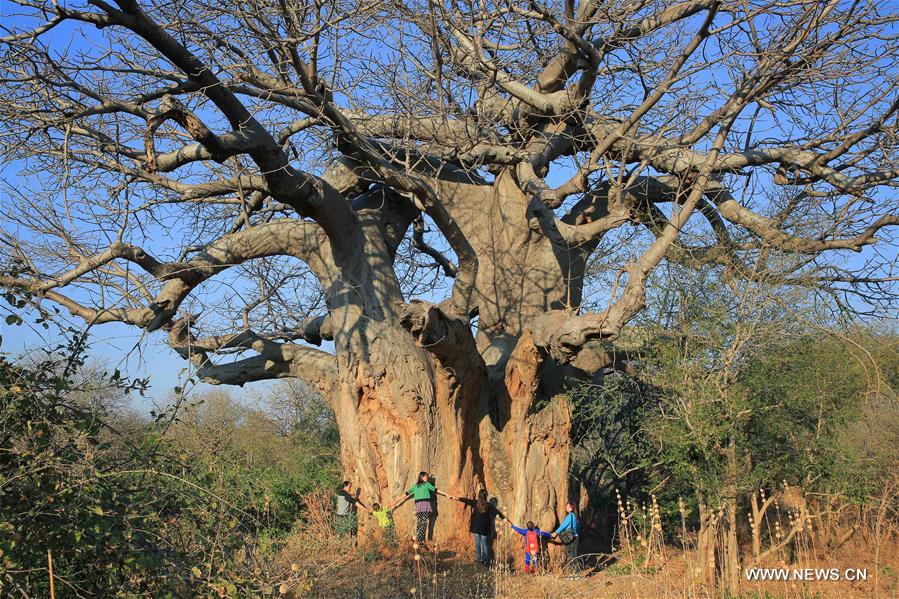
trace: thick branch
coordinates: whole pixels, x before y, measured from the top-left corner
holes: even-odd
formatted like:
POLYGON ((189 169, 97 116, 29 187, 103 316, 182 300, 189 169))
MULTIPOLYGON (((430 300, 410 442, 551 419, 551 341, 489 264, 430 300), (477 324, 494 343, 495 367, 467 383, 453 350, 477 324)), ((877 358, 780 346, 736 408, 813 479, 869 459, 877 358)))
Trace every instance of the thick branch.
POLYGON ((102 9, 114 23, 126 27, 145 40, 182 71, 223 113, 235 131, 246 131, 248 136, 260 142, 248 151, 262 171, 273 197, 297 209, 300 214, 312 217, 322 225, 333 245, 339 262, 352 253, 353 230, 356 224, 355 217, 347 202, 334 190, 314 177, 293 167, 277 142, 254 117, 227 86, 223 85, 212 70, 142 11, 135 0, 119 0, 120 11, 114 9, 101 0, 90 0, 92 4, 102 9))
POLYGON ((78 266, 45 284, 37 280, 4 278, 0 283, 24 287, 38 295, 59 303, 76 315, 92 323, 119 321, 143 327, 151 331, 159 329, 171 320, 184 300, 198 284, 226 269, 249 260, 278 255, 296 256, 306 262, 326 287, 336 277, 328 241, 320 227, 313 222, 284 219, 225 236, 209 244, 190 260, 183 262, 161 263, 141 249, 127 244, 116 243, 103 252, 81 260, 78 266), (166 282, 149 307, 140 309, 94 310, 81 305, 51 289, 70 284, 118 258, 125 259, 140 265, 160 281, 166 282))
POLYGON ((335 356, 320 350, 291 343, 279 343, 264 338, 249 330, 228 335, 201 339, 196 339, 190 332, 191 317, 187 317, 174 324, 169 331, 169 345, 182 357, 191 361, 197 368, 197 375, 205 382, 216 384, 230 384, 241 385, 248 382, 276 378, 293 377, 300 378, 323 391, 329 389, 337 377, 337 362, 335 356), (229 349, 253 350, 259 355, 229 363, 214 364, 208 354, 229 349))

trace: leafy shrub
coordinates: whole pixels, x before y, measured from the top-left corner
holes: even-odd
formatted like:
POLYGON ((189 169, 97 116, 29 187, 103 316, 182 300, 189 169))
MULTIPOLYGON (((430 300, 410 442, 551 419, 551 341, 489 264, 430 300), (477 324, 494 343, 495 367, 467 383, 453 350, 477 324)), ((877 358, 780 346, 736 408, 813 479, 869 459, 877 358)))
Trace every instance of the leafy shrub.
POLYGON ((0 356, 0 590, 5 594, 27 597, 50 596, 49 554, 56 593, 67 596, 138 596, 254 595, 273 591, 276 582, 296 584, 303 573, 273 570, 260 559, 260 553, 275 553, 280 538, 293 527, 304 509, 302 497, 318 484, 336 485, 333 453, 300 436, 284 437, 259 426, 259 413, 234 423, 234 436, 223 438, 221 429, 209 432, 227 440, 223 446, 192 452, 190 429, 183 424, 123 418, 105 407, 109 404, 96 391, 112 395, 145 389, 146 381, 127 381, 118 373, 93 372, 89 385, 84 376, 85 336, 73 333, 71 342, 24 366, 0 356))

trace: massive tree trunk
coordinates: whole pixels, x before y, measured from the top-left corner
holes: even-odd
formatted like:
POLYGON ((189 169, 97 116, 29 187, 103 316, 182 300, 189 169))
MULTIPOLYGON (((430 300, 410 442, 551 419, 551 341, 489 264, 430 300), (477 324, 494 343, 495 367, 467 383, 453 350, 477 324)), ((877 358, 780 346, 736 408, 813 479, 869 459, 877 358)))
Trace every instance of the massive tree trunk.
MULTIPOLYGON (((405 331, 385 329, 372 341, 370 361, 359 361, 340 375, 340 385, 333 400, 341 435, 341 452, 345 476, 360 485, 362 496, 385 504, 401 497, 423 469, 435 476, 438 487, 448 494, 471 497, 483 486, 497 497, 500 509, 517 523, 530 518, 547 528, 555 524, 560 507, 567 501, 570 417, 567 403, 563 397, 548 398, 540 392, 540 373, 544 361, 528 333, 522 339, 508 363, 506 377, 492 386, 469 333, 459 323, 445 320, 436 308, 427 306, 428 316, 438 322, 420 323, 428 328, 417 329, 415 343, 405 331)), ((467 518, 461 504, 441 499, 434 534, 442 540, 467 538, 467 518)), ((412 531, 413 518, 400 515, 396 523, 401 534, 409 536, 412 531)))
MULTIPOLYGON (((472 497, 482 486, 498 499, 499 508, 516 523, 530 518, 546 529, 556 524, 569 495, 570 409, 564 394, 564 368, 535 343, 535 333, 528 325, 540 327, 540 317, 570 296, 571 265, 567 263, 568 254, 558 254, 546 238, 528 229, 526 197, 503 175, 492 185, 453 181, 440 181, 441 198, 475 248, 480 258, 475 296, 479 314, 477 342, 468 323, 448 313, 446 307, 420 302, 405 304, 395 320, 380 322, 333 311, 329 320, 343 323, 333 330, 338 358, 338 384, 328 387, 340 431, 344 474, 362 489, 362 496, 386 504, 401 496, 423 469, 435 476, 440 489, 449 494, 472 497)), ((443 539, 467 537, 467 519, 462 504, 441 499, 434 534, 443 539)), ((412 518, 400 515, 397 523, 401 534, 411 534, 412 518)))

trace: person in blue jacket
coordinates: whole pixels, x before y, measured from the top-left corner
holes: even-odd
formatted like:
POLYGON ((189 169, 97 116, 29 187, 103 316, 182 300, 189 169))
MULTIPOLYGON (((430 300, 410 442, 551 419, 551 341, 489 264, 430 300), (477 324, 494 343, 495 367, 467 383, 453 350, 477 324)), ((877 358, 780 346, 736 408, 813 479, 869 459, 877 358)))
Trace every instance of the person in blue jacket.
POLYGON ((569 564, 573 564, 578 557, 579 523, 574 502, 568 502, 566 505, 566 516, 558 528, 552 534, 553 539, 558 537, 564 546, 566 557, 569 564))
POLYGON ((525 528, 519 528, 510 522, 511 528, 524 537, 525 547, 525 573, 535 573, 537 568, 541 551, 541 537, 550 538, 551 534, 536 527, 532 521, 528 521, 525 528))

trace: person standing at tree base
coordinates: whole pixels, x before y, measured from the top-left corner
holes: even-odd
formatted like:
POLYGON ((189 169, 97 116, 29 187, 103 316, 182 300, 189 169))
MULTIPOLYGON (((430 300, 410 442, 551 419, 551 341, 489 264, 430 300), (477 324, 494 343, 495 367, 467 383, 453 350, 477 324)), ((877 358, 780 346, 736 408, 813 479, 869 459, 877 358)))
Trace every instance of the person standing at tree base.
POLYGON ((524 537, 525 549, 525 573, 536 573, 541 553, 541 538, 551 538, 551 534, 536 527, 532 521, 528 521, 525 529, 517 527, 510 522, 511 528, 524 537))
POLYGON ((336 516, 335 531, 339 534, 348 534, 352 536, 356 536, 357 525, 356 506, 368 510, 367 506, 357 498, 359 497, 352 494, 352 483, 346 479, 337 490, 336 495, 336 507, 335 512, 336 516))
POLYGON ((453 498, 452 497, 440 491, 430 482, 428 473, 425 471, 420 471, 417 482, 411 486, 406 493, 406 497, 397 504, 397 505, 412 497, 415 503, 416 525, 416 535, 415 539, 420 545, 426 542, 433 511, 432 493, 449 498, 453 498))
POLYGON ((553 539, 557 537, 563 543, 566 559, 566 567, 578 568, 579 523, 574 502, 568 502, 566 505, 566 515, 563 521, 552 535, 553 539))
POLYGON ((474 537, 476 561, 485 566, 490 566, 490 553, 489 542, 494 530, 494 521, 497 516, 505 520, 505 516, 493 504, 488 501, 488 495, 486 489, 481 489, 476 499, 464 498, 455 498, 460 502, 471 508, 471 513, 469 530, 474 537))
POLYGON ((397 504, 395 502, 393 505, 382 508, 381 504, 377 502, 373 504, 370 514, 375 520, 377 524, 374 540, 378 543, 391 547, 395 547, 397 538, 392 514, 397 504))

